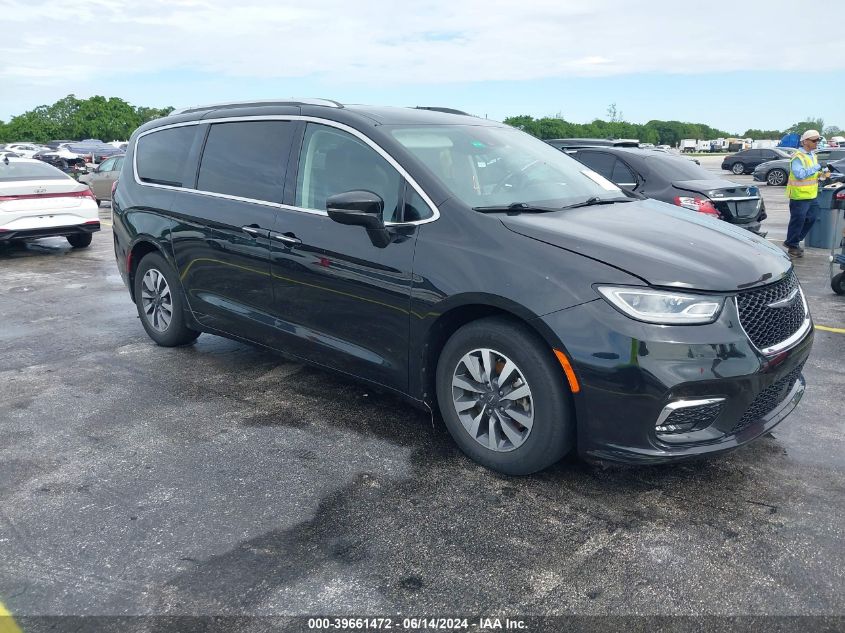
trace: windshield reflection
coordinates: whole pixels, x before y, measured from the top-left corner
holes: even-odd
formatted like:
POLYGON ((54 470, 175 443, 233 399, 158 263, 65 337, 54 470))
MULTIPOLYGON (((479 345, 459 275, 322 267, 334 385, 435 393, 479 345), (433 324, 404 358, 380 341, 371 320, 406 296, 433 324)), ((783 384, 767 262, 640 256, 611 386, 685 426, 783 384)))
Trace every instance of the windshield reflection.
POLYGON ((470 207, 506 206, 516 203, 558 208, 597 197, 601 199, 620 198, 621 189, 555 148, 527 134, 510 128, 461 125, 452 126, 391 127, 391 135, 411 153, 455 196, 470 207))

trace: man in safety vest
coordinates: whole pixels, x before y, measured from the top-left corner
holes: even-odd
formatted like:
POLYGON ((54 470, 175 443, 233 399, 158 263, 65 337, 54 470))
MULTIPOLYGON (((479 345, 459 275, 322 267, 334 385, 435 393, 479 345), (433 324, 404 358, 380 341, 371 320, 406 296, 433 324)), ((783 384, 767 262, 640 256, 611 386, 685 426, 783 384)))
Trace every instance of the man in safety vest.
POLYGON ((786 189, 789 200, 790 218, 787 231, 787 237, 783 244, 787 247, 790 258, 803 257, 804 251, 799 244, 808 233, 820 212, 820 208, 817 201, 818 189, 818 180, 827 178, 828 172, 826 167, 823 171, 819 164, 815 152, 820 140, 819 131, 810 129, 804 132, 801 137, 801 147, 794 155, 790 165, 790 171, 786 189))

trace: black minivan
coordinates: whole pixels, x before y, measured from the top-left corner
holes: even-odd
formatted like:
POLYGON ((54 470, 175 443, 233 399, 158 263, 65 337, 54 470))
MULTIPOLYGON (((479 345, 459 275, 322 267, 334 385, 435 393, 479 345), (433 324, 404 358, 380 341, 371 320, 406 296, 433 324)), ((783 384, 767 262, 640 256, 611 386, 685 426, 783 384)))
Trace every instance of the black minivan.
POLYGON ((460 448, 478 462, 507 474, 527 474, 551 465, 571 450, 598 459, 645 463, 668 461, 731 449, 765 433, 794 410, 804 391, 802 369, 812 346, 813 327, 806 301, 789 260, 781 250, 747 231, 661 202, 638 199, 548 144, 498 122, 426 109, 348 106, 320 99, 230 104, 184 110, 144 125, 132 135, 113 200, 115 250, 118 266, 148 334, 158 345, 180 346, 207 332, 257 344, 396 392, 419 406, 437 409, 460 448))

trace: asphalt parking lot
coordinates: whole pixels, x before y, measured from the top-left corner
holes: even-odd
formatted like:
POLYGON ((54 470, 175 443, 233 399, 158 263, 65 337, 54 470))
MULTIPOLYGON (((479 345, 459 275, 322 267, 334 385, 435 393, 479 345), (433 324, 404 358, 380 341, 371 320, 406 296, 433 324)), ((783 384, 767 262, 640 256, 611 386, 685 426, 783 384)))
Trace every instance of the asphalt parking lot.
MULTIPOLYGON (((459 452, 441 423, 395 399, 333 375, 293 363, 259 349, 206 334, 186 348, 158 348, 145 335, 114 263, 108 206, 100 209, 104 225, 89 249, 74 251, 59 237, 0 250, 0 602, 16 617, 47 615, 371 615, 463 617, 581 615, 706 615, 845 616, 845 369, 845 300, 830 291, 826 250, 812 249, 796 265, 817 325, 815 348, 805 368, 807 392, 798 409, 770 435, 727 455, 681 465, 607 468, 570 459, 539 475, 510 479, 479 467, 459 452)), ((762 187, 769 214, 769 238, 782 241, 788 216, 783 188, 762 187)), ((706 158, 703 166, 721 174, 716 159, 706 158)))

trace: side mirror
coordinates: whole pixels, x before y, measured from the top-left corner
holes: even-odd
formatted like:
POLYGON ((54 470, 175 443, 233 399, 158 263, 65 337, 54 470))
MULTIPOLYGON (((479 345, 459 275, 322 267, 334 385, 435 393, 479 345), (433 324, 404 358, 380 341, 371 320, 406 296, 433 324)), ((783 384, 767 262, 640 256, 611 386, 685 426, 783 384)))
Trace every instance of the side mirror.
POLYGON ((340 224, 362 226, 370 230, 384 230, 383 216, 384 202, 382 198, 373 192, 362 190, 354 190, 333 195, 327 199, 326 206, 329 217, 340 224))

